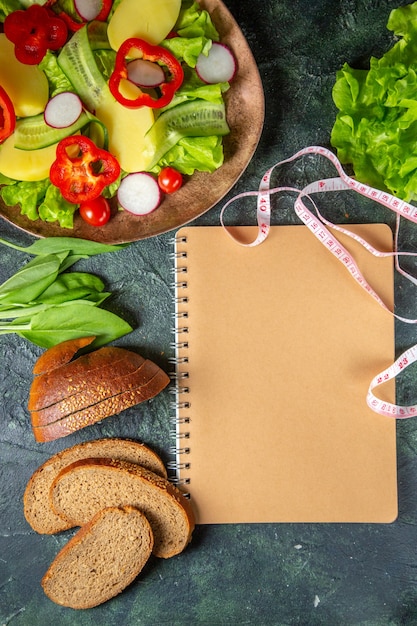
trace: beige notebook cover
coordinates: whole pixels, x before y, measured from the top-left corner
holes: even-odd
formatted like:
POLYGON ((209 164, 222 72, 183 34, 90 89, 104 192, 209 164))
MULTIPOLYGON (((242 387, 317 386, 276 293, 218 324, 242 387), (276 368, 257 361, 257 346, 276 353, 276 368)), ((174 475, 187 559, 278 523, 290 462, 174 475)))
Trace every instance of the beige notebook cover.
MULTIPOLYGON (((253 249, 239 246, 219 227, 182 227, 176 237, 178 385, 183 389, 178 395, 178 461, 181 481, 186 481, 199 523, 294 522, 391 522, 397 517, 396 420, 377 415, 366 406, 366 394, 371 379, 394 360, 394 318, 360 287, 336 258, 303 226, 275 226, 266 241, 253 249)), ((337 237, 351 251, 365 276, 391 309, 393 305, 393 263, 391 258, 375 258, 346 236, 337 237)), ((380 249, 392 250, 392 233, 385 224, 351 227, 380 249)), ((394 384, 381 389, 380 397, 394 402, 394 384)), ((240 227, 235 230, 250 241, 257 234, 251 227, 240 227)))

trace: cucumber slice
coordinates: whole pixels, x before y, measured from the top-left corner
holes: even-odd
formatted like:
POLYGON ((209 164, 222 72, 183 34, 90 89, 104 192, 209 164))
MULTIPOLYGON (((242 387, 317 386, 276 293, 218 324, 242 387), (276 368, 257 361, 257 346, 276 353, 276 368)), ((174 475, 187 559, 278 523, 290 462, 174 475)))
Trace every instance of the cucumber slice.
POLYGON ((99 147, 108 150, 109 148, 109 137, 108 130, 105 124, 99 119, 90 113, 88 111, 87 113, 90 123, 88 130, 88 135, 91 140, 99 147))
POLYGON ((92 21, 91 26, 87 25, 78 30, 64 46, 58 56, 58 63, 86 107, 93 112, 108 99, 112 98, 108 85, 98 67, 93 54, 93 49, 102 49, 110 46, 106 40, 104 30, 96 23, 92 21))
POLYGON ((14 135, 14 146, 19 149, 28 151, 40 149, 49 146, 58 142, 65 137, 73 134, 79 131, 91 121, 91 117, 88 113, 83 112, 75 123, 65 128, 54 128, 46 124, 43 113, 33 116, 19 119, 16 124, 14 135))
POLYGON ((230 131, 226 118, 226 112, 224 104, 216 104, 201 100, 197 100, 181 104, 169 109, 161 114, 145 136, 145 147, 146 153, 149 157, 149 171, 153 168, 163 156, 169 150, 183 137, 197 137, 217 135, 222 136, 227 135, 230 131))
POLYGON ((40 149, 57 143, 62 139, 79 131, 89 124, 89 135, 94 136, 96 144, 105 149, 108 149, 108 133, 105 125, 88 111, 83 111, 77 121, 68 127, 62 128, 54 128, 45 123, 43 112, 38 115, 20 119, 17 121, 15 131, 13 135, 15 148, 28 151, 40 149))

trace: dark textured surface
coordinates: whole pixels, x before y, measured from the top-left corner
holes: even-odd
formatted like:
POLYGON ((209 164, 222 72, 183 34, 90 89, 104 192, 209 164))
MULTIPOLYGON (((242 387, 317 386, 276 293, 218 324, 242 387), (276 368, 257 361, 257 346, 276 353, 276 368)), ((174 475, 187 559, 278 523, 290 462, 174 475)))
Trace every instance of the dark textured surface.
MULTIPOLYGON (((26 406, 33 364, 41 350, 14 336, 0 336, 0 623, 15 626, 118 624, 190 626, 197 624, 225 624, 329 626, 397 626, 417 624, 417 421, 398 422, 399 519, 392 525, 337 525, 283 524, 214 526, 197 528, 192 544, 183 554, 167 561, 151 560, 143 575, 121 596, 94 610, 77 612, 54 605, 43 594, 39 581, 59 548, 66 542, 71 532, 56 536, 38 536, 24 521, 21 498, 27 480, 37 466, 56 451, 87 438, 116 435, 141 438, 168 459, 170 442, 168 390, 147 404, 52 444, 34 444, 26 406)), ((335 112, 330 95, 336 70, 345 62, 365 67, 370 54, 382 54, 393 40, 385 27, 390 10, 401 2, 382 0, 265 0, 261 2, 230 0, 225 2, 242 28, 257 60, 265 89, 266 107, 265 131, 252 162, 231 194, 256 188, 265 169, 307 145, 328 145, 335 112)), ((171 350, 170 234, 132 244, 128 249, 89 260, 78 265, 103 277, 114 296, 108 305, 132 321, 136 331, 117 343, 137 350, 167 368, 171 350)), ((322 201, 326 215, 337 221, 392 221, 392 216, 347 193, 322 201)), ((288 183, 298 185, 328 167, 313 159, 288 168, 288 183)), ((414 289, 398 281, 395 300, 400 313, 417 317, 414 289)), ((21 266, 26 255, 1 247, 0 280, 4 280, 21 266)), ((415 370, 410 369, 398 384, 398 400, 416 403, 415 370)), ((228 222, 254 223, 254 203, 244 202, 231 206, 228 222)), ((274 223, 296 222, 289 198, 274 198, 274 223)), ((397 351, 417 343, 415 326, 397 325, 397 351)), ((0 235, 22 244, 31 242, 31 238, 1 222, 0 235)), ((416 225, 404 225, 400 244, 417 249, 416 225)), ((220 205, 198 220, 197 224, 218 224, 220 205)))

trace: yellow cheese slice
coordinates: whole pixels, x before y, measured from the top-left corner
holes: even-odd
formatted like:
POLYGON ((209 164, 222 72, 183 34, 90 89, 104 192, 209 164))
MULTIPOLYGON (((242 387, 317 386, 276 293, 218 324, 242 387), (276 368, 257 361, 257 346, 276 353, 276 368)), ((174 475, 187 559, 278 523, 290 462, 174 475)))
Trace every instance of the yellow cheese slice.
POLYGON ((49 170, 56 157, 56 144, 37 150, 22 150, 14 147, 14 138, 13 134, 0 145, 0 173, 13 179, 24 181, 38 181, 49 177, 49 170))
POLYGON ((143 145, 145 135, 154 122, 154 114, 152 109, 148 107, 142 107, 134 109, 127 108, 118 102, 107 97, 102 106, 99 106, 96 111, 96 116, 106 125, 109 135, 109 151, 117 158, 122 169, 127 173, 142 171, 146 169, 147 161, 144 157, 143 145))
POLYGON ((14 106, 16 116, 20 117, 24 117, 36 115, 43 111, 49 98, 49 88, 47 79, 43 71, 36 65, 26 65, 19 62, 15 56, 13 43, 9 41, 4 33, 0 33, 0 84, 5 90, 9 96, 14 106))
POLYGON ((114 50, 117 50, 126 39, 133 37, 141 38, 152 44, 159 44, 169 33, 174 27, 179 15, 182 0, 122 0, 110 20, 107 33, 110 44, 114 50))

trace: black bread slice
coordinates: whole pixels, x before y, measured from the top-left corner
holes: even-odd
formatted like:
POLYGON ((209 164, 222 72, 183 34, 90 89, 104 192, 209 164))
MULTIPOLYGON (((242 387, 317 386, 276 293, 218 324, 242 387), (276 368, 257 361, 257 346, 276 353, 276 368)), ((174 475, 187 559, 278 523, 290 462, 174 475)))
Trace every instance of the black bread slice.
POLYGON ((75 609, 88 609, 103 603, 123 591, 140 573, 152 553, 153 537, 149 522, 135 507, 126 507, 122 508, 109 508, 99 511, 95 517, 74 535, 55 558, 41 581, 45 594, 57 604, 75 609))
POLYGON ((153 472, 166 478, 167 474, 164 464, 157 454, 144 444, 132 440, 117 438, 110 438, 90 441, 72 446, 52 456, 34 472, 27 484, 24 494, 24 514, 27 521, 36 532, 43 534, 54 534, 70 528, 71 524, 53 511, 50 506, 49 494, 52 483, 62 469, 77 460, 94 457, 99 458, 111 458, 123 460, 142 465, 153 472))
POLYGON ((74 462, 62 470, 52 483, 50 494, 52 508, 73 526, 81 526, 88 522, 98 511, 106 507, 131 505, 140 510, 149 520, 154 536, 154 554, 159 557, 168 558, 180 553, 190 541, 195 522, 191 505, 188 499, 169 481, 136 464, 115 460, 91 458, 74 462))

